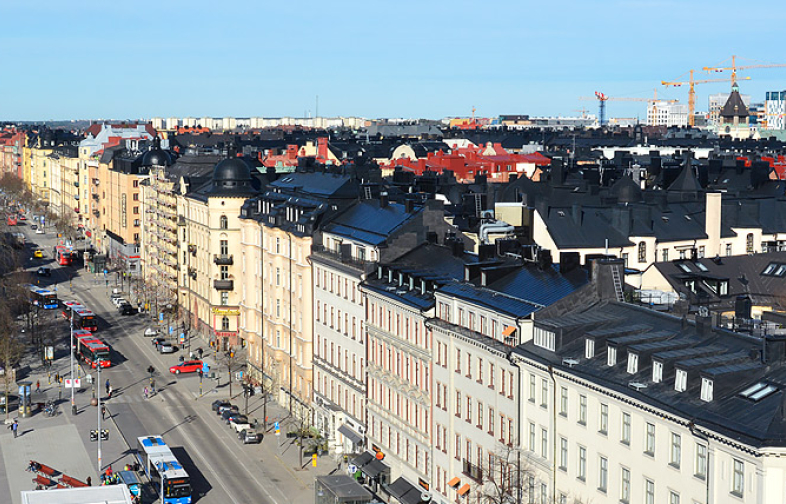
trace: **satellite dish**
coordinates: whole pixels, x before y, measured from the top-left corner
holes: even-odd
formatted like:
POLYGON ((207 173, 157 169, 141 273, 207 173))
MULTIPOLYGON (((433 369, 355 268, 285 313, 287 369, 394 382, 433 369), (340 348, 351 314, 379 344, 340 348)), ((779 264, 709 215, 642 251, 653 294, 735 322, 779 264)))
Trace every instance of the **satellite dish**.
POLYGON ((705 306, 701 306, 698 311, 699 312, 699 316, 704 317, 708 317, 709 315, 709 311, 707 307, 705 306))
POLYGON ((431 501, 431 494, 427 492, 423 492, 420 497, 420 499, 422 503, 426 503, 431 501))

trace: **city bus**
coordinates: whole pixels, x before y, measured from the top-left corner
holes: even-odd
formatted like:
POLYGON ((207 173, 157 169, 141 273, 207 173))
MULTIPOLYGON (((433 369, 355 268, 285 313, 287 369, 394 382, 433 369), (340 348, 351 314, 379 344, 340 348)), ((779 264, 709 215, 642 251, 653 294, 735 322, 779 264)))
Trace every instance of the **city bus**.
POLYGON ((73 260, 72 255, 72 251, 70 248, 60 245, 62 246, 56 246, 54 252, 54 256, 57 263, 62 266, 70 266, 73 260))
POLYGON ((97 319, 94 313, 79 303, 72 301, 65 301, 61 303, 63 308, 61 314, 67 320, 73 320, 73 326, 77 329, 82 329, 93 332, 97 332, 97 319))
POLYGON ((51 291, 34 286, 30 286, 30 300, 31 304, 38 307, 46 310, 57 309, 59 306, 59 302, 56 293, 51 291))
POLYGON ((16 226, 18 222, 18 218, 16 214, 7 214, 7 225, 12 226, 16 226))
POLYGON ((161 436, 151 436, 138 437, 137 451, 136 455, 140 464, 151 482, 152 487, 156 490, 164 503, 171 504, 191 504, 191 488, 189 475, 178 461, 164 441, 161 436))
POLYGON ((97 338, 89 331, 81 330, 74 330, 74 352, 76 357, 82 360, 94 369, 99 365, 103 368, 111 367, 110 351, 110 347, 97 338))

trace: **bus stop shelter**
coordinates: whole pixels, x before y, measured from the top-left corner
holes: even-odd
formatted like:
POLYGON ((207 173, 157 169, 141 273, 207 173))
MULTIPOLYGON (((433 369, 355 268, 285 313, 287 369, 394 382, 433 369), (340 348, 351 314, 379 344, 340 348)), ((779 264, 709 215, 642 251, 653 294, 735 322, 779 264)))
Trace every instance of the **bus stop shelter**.
POLYGON ((348 475, 325 475, 327 476, 317 476, 315 488, 315 504, 368 504, 374 501, 373 494, 348 475))

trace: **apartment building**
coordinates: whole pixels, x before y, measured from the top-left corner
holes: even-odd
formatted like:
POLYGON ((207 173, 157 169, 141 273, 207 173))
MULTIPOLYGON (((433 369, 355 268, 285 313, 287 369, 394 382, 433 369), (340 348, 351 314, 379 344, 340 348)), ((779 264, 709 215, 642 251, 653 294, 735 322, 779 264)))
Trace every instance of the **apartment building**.
POLYGON ((310 258, 313 236, 321 224, 351 204, 358 196, 358 180, 350 174, 322 171, 302 171, 288 174, 270 183, 265 193, 243 205, 240 218, 244 221, 242 243, 244 282, 261 290, 243 291, 241 331, 251 337, 248 363, 251 379, 265 382, 278 402, 300 418, 310 418, 313 389, 313 351, 314 312, 312 268, 310 258))
POLYGON ((186 318, 190 320, 193 328, 211 341, 219 351, 245 347, 246 341, 239 336, 241 267, 235 260, 233 251, 240 250, 240 210, 246 200, 259 194, 260 181, 258 177, 252 174, 250 165, 243 159, 236 157, 230 150, 230 156, 216 164, 211 177, 207 180, 200 178, 193 180, 182 179, 177 195, 178 243, 179 268, 181 273, 179 302, 186 318))
POLYGON ((314 374, 314 410, 315 424, 329 441, 332 451, 339 453, 353 453, 364 447, 364 436, 367 430, 366 419, 366 368, 365 307, 359 286, 374 270, 374 262, 390 262, 427 240, 430 233, 441 236, 450 229, 445 222, 443 204, 434 200, 417 203, 413 200, 406 200, 402 203, 389 202, 387 193, 383 192, 378 198, 371 197, 360 201, 329 221, 318 235, 312 248, 311 260, 314 268, 314 304, 315 321, 314 374))
POLYGON ((779 502, 784 499, 782 449, 784 434, 780 377, 784 368, 782 347, 774 343, 780 336, 767 336, 761 340, 715 328, 709 317, 698 316, 695 322, 615 301, 611 269, 621 267, 621 262, 595 263, 593 288, 567 297, 541 311, 512 359, 520 367, 523 387, 521 412, 522 442, 527 461, 529 502, 546 503, 578 499, 584 502, 704 503, 709 502, 779 502))

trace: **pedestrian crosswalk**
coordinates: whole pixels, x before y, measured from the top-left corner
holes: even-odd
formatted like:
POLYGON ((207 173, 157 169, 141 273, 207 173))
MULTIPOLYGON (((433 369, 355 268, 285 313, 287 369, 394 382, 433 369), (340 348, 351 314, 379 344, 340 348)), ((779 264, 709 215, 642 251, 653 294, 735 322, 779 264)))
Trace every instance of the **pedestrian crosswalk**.
POLYGON ((141 388, 140 390, 127 390, 119 392, 114 392, 111 399, 102 401, 102 402, 106 404, 111 408, 111 405, 119 403, 126 404, 138 404, 153 401, 163 401, 166 394, 166 391, 160 391, 148 398, 144 397, 144 392, 141 388))

